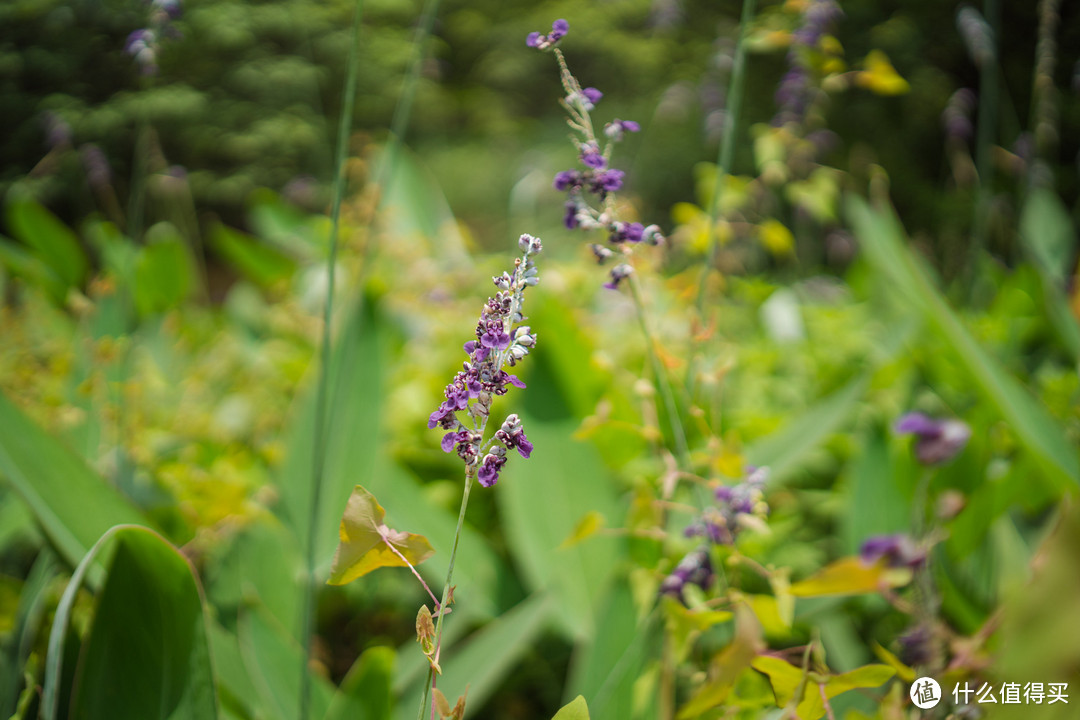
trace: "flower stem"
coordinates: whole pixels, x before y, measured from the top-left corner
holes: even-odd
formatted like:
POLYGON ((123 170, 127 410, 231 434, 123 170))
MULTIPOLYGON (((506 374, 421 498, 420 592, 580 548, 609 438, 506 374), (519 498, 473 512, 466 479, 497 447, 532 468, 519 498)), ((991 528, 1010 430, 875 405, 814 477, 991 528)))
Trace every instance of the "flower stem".
POLYGON ((330 236, 327 263, 328 280, 323 313, 323 323, 320 353, 321 366, 317 391, 313 444, 313 460, 305 555, 305 576, 302 613, 301 636, 303 644, 299 706, 299 720, 307 720, 310 712, 311 680, 308 668, 314 630, 315 580, 315 550, 321 493, 325 471, 327 410, 330 375, 331 339, 335 274, 341 206, 345 190, 345 178, 344 167, 355 100, 359 61, 359 40, 363 5, 362 0, 357 0, 354 16, 352 42, 350 48, 344 98, 338 131, 334 173, 330 236))
POLYGON ((396 556, 402 560, 425 589, 435 605, 436 612, 440 611, 441 605, 438 599, 410 561, 387 539, 383 538, 384 543, 396 556))
MULTIPOLYGON (((442 628, 445 612, 451 589, 457 551, 472 486, 475 479, 476 465, 466 467, 465 485, 449 561, 447 574, 443 590, 442 599, 439 605, 440 609, 435 628, 435 660, 438 661, 441 650, 441 642, 442 628)), ((416 720, 423 720, 425 708, 428 702, 430 691, 434 681, 434 668, 430 667, 428 672, 416 720)))
POLYGON ((648 325, 641 293, 635 275, 628 277, 631 296, 633 300, 639 325, 646 341, 646 348, 658 389, 662 397, 669 421, 673 441, 682 470, 690 468, 690 460, 686 436, 680 419, 672 390, 655 348, 655 339, 648 325))
POLYGON ((734 151, 746 75, 746 37, 755 12, 756 0, 744 0, 741 13, 732 71, 728 92, 728 100, 718 158, 715 185, 709 208, 708 241, 708 256, 700 276, 696 304, 699 317, 703 314, 708 276, 716 262, 719 244, 715 229, 719 211, 719 202, 724 179, 730 172, 734 151))

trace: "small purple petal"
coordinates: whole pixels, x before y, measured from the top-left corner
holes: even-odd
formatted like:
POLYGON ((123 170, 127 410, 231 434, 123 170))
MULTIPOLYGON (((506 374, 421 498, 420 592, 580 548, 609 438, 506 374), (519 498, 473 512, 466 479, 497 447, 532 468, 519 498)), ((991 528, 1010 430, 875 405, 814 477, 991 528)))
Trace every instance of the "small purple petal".
POLYGON ((620 121, 621 128, 627 132, 640 132, 640 126, 637 122, 633 121, 620 121))
POLYGON ((522 389, 526 388, 526 384, 513 374, 506 374, 507 378, 507 382, 516 387, 522 389))
POLYGON ((582 90, 582 93, 589 102, 594 105, 598 103, 603 96, 603 93, 597 89, 592 87, 587 87, 582 90))
POLYGON ((911 412, 901 417, 897 422, 894 429, 897 434, 913 434, 925 437, 938 435, 941 431, 941 423, 932 419, 923 413, 915 412, 911 412))
POLYGON ((448 453, 452 451, 457 441, 458 433, 456 432, 449 432, 443 436, 441 443, 441 447, 443 451, 448 453))
POLYGON ((528 34, 526 42, 528 47, 538 47, 541 41, 541 34, 535 31, 528 34))

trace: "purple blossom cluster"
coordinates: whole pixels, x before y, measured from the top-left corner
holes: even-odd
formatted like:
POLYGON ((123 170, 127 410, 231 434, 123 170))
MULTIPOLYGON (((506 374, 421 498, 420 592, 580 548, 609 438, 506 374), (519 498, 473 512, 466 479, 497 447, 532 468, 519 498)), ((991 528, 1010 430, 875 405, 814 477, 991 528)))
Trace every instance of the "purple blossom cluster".
POLYGON ((958 420, 937 420, 919 412, 913 412, 905 415, 898 420, 894 429, 899 434, 911 434, 916 436, 915 449, 916 458, 922 465, 936 465, 949 461, 963 450, 971 436, 971 428, 965 423, 958 420))
MULTIPOLYGON (((655 245, 664 241, 658 226, 622 222, 616 217, 613 195, 624 186, 625 172, 609 166, 613 146, 624 139, 627 134, 639 132, 641 128, 638 122, 616 118, 606 124, 600 136, 594 131, 591 113, 603 97, 603 93, 594 87, 583 87, 566 65, 560 51, 556 49, 565 96, 561 102, 568 115, 568 124, 573 131, 572 138, 581 167, 557 172, 552 185, 558 191, 567 193, 564 209, 564 224, 567 229, 606 230, 608 243, 619 251, 606 248, 600 253, 597 245, 591 246, 598 263, 602 264, 619 254, 629 254, 632 247, 641 243, 655 245)), ((630 265, 620 264, 612 269, 610 279, 604 286, 614 290, 630 273, 630 265)), ((532 33, 526 41, 529 46, 546 49, 554 44, 550 37, 532 33)), ((553 26, 553 36, 559 29, 558 40, 564 35, 569 27, 563 19, 553 26)))
POLYGON ((907 535, 901 533, 871 537, 864 542, 860 551, 860 556, 865 565, 872 565, 880 560, 884 559, 886 566, 894 568, 916 568, 922 566, 927 558, 926 549, 918 545, 907 535))
POLYGON ((671 596, 685 603, 684 590, 687 585, 696 585, 705 591, 711 585, 715 576, 707 547, 700 547, 686 554, 671 573, 662 581, 659 594, 671 596))
POLYGON ((522 312, 524 289, 538 283, 538 272, 531 257, 542 251, 541 240, 524 233, 518 241, 523 256, 516 260, 513 272, 492 278, 498 292, 485 303, 473 339, 463 345, 468 359, 444 391, 445 401, 430 415, 428 428, 440 427, 448 431, 442 438, 441 447, 446 452, 455 452, 464 461, 469 472, 474 472, 481 485, 488 488, 496 483, 500 471, 506 463, 508 450, 515 450, 524 458, 528 458, 533 450, 517 415, 509 415, 492 438, 484 442, 484 432, 494 396, 506 395, 510 386, 525 388, 524 382, 502 369, 505 365, 514 366, 526 356, 535 345, 536 337, 529 326, 522 324, 525 318, 522 312), (458 416, 459 411, 466 413, 471 421, 471 428, 467 427, 458 416))
POLYGON ((551 32, 545 35, 537 31, 529 33, 526 42, 529 47, 533 47, 542 50, 547 50, 552 48, 568 33, 569 25, 565 19, 559 19, 553 22, 551 32))
POLYGON ((149 0, 150 10, 148 26, 132 31, 125 42, 124 51, 133 56, 143 75, 148 76, 156 75, 158 71, 157 59, 162 37, 179 37, 180 33, 171 22, 179 18, 182 12, 180 0, 149 0))
POLYGON ((733 545, 739 532, 746 527, 759 526, 768 515, 769 509, 764 499, 763 489, 768 477, 768 467, 749 467, 746 479, 733 486, 724 485, 716 489, 714 494, 717 504, 706 509, 699 520, 685 530, 686 537, 700 536, 714 544, 733 545))
POLYGON ((805 56, 806 52, 817 47, 821 39, 833 24, 843 13, 835 0, 811 0, 802 16, 802 24, 791 35, 791 44, 787 56, 789 68, 781 80, 774 97, 779 110, 772 123, 777 126, 800 121, 805 114, 812 100, 814 91, 811 82, 811 74, 805 56))

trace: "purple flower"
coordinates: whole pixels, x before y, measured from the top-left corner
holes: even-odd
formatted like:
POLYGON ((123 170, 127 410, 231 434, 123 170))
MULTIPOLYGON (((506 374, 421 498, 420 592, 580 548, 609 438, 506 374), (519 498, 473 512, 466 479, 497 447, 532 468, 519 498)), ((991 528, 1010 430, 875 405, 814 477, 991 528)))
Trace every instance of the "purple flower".
POLYGON ((541 43, 541 39, 542 37, 540 33, 536 31, 530 33, 527 37, 527 46, 532 47, 539 47, 541 43))
POLYGON ((689 584, 696 585, 704 590, 712 584, 714 575, 708 551, 703 547, 687 553, 676 567, 661 583, 660 590, 661 595, 668 595, 686 603, 683 596, 684 588, 689 584))
POLYGON ((590 249, 596 259, 598 264, 602 264, 611 258, 615 256, 615 253, 610 249, 598 244, 591 244, 590 249))
POLYGON ((552 23, 552 31, 549 37, 552 42, 556 42, 567 34, 569 29, 569 23, 564 19, 558 19, 552 23))
POLYGON ((910 537, 904 534, 892 534, 872 537, 866 540, 861 547, 860 556, 864 564, 871 565, 884 558, 886 565, 893 568, 915 568, 920 566, 926 561, 926 551, 916 545, 910 537))
POLYGON ((587 87, 581 90, 582 94, 590 104, 594 105, 598 103, 603 96, 603 93, 597 89, 592 87, 587 87))
POLYGON ((480 483, 483 487, 488 488, 492 487, 497 482, 499 472, 506 463, 506 456, 500 456, 493 453, 489 453, 484 458, 477 476, 480 483))
POLYGON ((628 224, 620 223, 614 223, 609 239, 609 243, 618 244, 625 242, 638 243, 644 238, 645 228, 641 223, 632 223, 628 224))
POLYGON ((579 226, 579 222, 577 217, 578 209, 577 202, 570 200, 565 203, 564 222, 564 226, 571 231, 579 226))
POLYGON ((547 50, 553 47, 568 33, 569 27, 568 22, 562 18, 553 22, 551 34, 543 35, 538 32, 531 32, 527 37, 526 43, 530 47, 534 47, 543 50, 547 50))
POLYGON ((613 290, 617 289, 620 282, 630 276, 633 272, 633 268, 626 264, 619 264, 612 268, 610 275, 611 280, 603 285, 605 288, 613 290))
POLYGON ((580 158, 581 162, 588 167, 599 170, 606 166, 606 161, 598 146, 594 143, 589 142, 582 144, 580 158))
POLYGON ((622 188, 625 172, 615 169, 608 169, 595 174, 593 178, 591 190, 595 193, 600 194, 610 192, 615 192, 622 188))
POLYGON ((511 414, 506 419, 500 429, 495 434, 495 438, 504 445, 507 450, 516 449, 523 458, 528 459, 534 447, 526 436, 519 417, 515 414, 511 414))
POLYGON ((554 189, 561 191, 565 191, 582 185, 583 180, 583 176, 581 172, 576 170, 567 170, 557 173, 554 179, 553 184, 554 189))
POLYGON ((949 461, 962 451, 971 435, 971 429, 967 424, 957 420, 935 420, 922 413, 915 412, 904 415, 896 424, 895 431, 899 434, 912 434, 916 436, 915 453, 917 460, 924 465, 934 465, 949 461))
POLYGON ((605 135, 613 141, 617 142, 622 140, 624 133, 629 132, 640 132, 640 125, 634 121, 624 121, 616 119, 605 125, 604 131, 605 135))

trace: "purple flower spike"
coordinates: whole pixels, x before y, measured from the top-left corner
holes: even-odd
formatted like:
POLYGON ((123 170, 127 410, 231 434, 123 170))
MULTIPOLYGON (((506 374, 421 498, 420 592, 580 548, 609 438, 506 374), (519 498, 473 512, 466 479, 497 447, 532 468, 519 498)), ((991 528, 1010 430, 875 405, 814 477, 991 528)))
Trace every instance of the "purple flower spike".
POLYGON ((871 565, 884 558, 887 566, 894 568, 915 568, 920 566, 926 561, 926 553, 925 549, 918 547, 910 537, 904 534, 894 534, 871 537, 864 542, 860 551, 860 556, 864 564, 871 565))
POLYGON ((895 430, 898 434, 912 434, 916 436, 915 453, 917 460, 924 465, 935 465, 949 461, 963 450, 971 436, 971 429, 967 424, 957 420, 936 420, 917 411, 904 416, 896 423, 895 430))
POLYGON ((665 578, 660 587, 660 594, 668 595, 685 603, 683 592, 686 585, 692 584, 706 590, 714 580, 714 575, 710 558, 707 549, 700 548, 689 553, 681 560, 673 571, 665 578))
POLYGON ((599 149, 595 144, 590 142, 582 145, 580 157, 581 162, 588 167, 599 170, 606 166, 606 161, 599 149))
POLYGON ((569 25, 565 19, 560 19, 553 22, 551 34, 543 35, 538 32, 531 32, 527 37, 526 43, 529 47, 533 47, 543 50, 547 50, 553 47, 568 33, 569 25))

